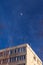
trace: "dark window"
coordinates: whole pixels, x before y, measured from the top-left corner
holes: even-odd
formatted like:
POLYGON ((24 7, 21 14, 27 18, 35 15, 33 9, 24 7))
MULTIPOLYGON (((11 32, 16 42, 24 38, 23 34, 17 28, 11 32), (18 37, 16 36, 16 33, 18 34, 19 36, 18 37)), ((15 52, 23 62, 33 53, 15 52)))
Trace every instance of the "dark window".
POLYGON ((36 62, 36 57, 34 55, 34 59, 36 62))
POLYGON ((13 52, 13 50, 10 50, 10 54, 14 53, 13 52))
POLYGON ((16 53, 16 49, 14 49, 14 53, 16 53))
POLYGON ((18 52, 21 52, 21 48, 18 48, 18 52))

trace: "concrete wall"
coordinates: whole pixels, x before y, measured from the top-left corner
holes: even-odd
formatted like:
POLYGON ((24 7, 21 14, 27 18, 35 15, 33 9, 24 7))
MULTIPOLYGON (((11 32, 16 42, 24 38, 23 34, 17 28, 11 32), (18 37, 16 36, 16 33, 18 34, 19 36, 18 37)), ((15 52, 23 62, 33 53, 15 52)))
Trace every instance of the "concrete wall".
POLYGON ((27 58, 27 65, 42 65, 42 62, 34 52, 27 44, 27 53, 26 58, 27 56, 26 60, 27 58))

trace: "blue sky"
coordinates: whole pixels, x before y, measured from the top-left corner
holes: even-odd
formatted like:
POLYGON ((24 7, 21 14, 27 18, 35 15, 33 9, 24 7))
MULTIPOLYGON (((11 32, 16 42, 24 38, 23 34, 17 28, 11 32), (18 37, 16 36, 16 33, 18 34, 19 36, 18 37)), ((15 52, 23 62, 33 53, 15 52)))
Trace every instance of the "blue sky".
POLYGON ((15 46, 19 44, 29 43, 35 52, 39 55, 38 51, 39 53, 39 48, 40 50, 43 46, 43 0, 0 0, 0 49, 2 49, 8 47, 15 46))

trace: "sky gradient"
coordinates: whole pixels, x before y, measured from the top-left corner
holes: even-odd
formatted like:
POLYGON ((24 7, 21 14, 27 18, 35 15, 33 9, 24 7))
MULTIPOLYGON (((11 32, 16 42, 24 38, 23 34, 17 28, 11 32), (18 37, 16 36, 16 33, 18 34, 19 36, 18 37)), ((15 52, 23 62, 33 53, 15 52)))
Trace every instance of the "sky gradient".
POLYGON ((29 43, 35 52, 39 55, 40 55, 41 58, 41 54, 38 53, 42 51, 39 50, 42 50, 43 44, 43 0, 0 0, 0 49, 2 49, 8 47, 15 46, 20 44, 29 43))

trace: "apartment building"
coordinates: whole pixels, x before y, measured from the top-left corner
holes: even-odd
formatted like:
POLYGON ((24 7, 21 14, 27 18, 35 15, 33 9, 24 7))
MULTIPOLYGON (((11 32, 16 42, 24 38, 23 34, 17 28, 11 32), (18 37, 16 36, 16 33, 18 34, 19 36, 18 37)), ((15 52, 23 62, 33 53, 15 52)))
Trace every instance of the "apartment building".
POLYGON ((28 44, 21 44, 23 45, 19 45, 11 48, 7 48, 2 50, 0 50, 0 65, 42 65, 42 62, 39 58, 31 48, 28 44))

